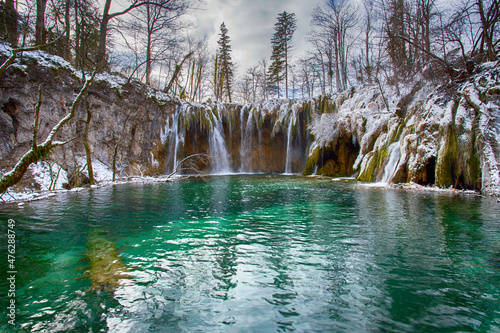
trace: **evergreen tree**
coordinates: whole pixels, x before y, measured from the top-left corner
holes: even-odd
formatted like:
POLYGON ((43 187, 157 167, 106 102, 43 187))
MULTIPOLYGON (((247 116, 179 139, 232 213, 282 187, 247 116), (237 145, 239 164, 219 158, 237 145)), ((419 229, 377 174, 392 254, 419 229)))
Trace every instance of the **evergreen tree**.
POLYGON ((217 53, 215 67, 215 74, 214 78, 216 99, 220 99, 226 95, 230 103, 232 102, 231 93, 231 89, 233 78, 233 65, 231 57, 231 52, 230 39, 227 34, 228 30, 223 22, 220 27, 221 32, 219 33, 220 38, 218 42, 219 47, 217 53))
POLYGON ((275 31, 271 41, 273 49, 271 60, 271 64, 268 70, 270 89, 276 90, 279 98, 279 85, 281 81, 285 80, 285 95, 288 99, 288 57, 291 46, 291 40, 296 28, 296 21, 295 14, 284 12, 279 14, 277 18, 277 22, 274 27, 275 31))

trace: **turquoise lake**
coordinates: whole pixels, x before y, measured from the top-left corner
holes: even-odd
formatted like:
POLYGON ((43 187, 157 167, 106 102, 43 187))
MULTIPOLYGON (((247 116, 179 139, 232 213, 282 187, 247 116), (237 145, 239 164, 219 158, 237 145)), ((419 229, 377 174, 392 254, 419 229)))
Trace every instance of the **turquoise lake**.
POLYGON ((500 332, 500 204, 494 200, 477 196, 364 187, 354 182, 334 182, 330 180, 278 175, 238 175, 187 179, 164 183, 118 185, 77 192, 60 193, 53 197, 19 206, 1 206, 0 261, 0 330, 16 332, 420 332, 500 332), (92 290, 90 278, 85 271, 93 243, 105 244, 129 270, 116 288, 109 284, 106 291, 92 290), (16 220, 16 328, 7 323, 8 288, 7 219, 16 220))

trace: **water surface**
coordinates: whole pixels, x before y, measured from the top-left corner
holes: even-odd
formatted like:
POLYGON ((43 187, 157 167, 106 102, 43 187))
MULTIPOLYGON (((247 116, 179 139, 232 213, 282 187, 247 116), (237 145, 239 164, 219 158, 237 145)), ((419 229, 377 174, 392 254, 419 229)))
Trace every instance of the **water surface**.
MULTIPOLYGON (((224 176, 155 184, 119 185, 75 193, 67 193, 20 207, 4 206, 1 211, 1 258, 6 258, 6 225, 9 218, 17 220, 17 327, 20 332, 269 332, 295 331, 302 332, 347 332, 500 331, 500 204, 479 197, 358 187, 355 183, 335 183, 331 181, 289 176, 224 176), (90 291, 91 283, 78 268, 84 267, 89 244, 96 234, 115 245, 132 278, 123 280, 114 293, 90 291)), ((6 324, 7 261, 0 260, 1 328, 12 328, 6 324)))

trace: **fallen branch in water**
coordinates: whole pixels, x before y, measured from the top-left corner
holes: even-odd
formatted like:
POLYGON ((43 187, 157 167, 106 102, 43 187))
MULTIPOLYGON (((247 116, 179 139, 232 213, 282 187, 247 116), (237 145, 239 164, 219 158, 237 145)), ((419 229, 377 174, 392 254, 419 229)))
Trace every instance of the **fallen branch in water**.
POLYGON ((199 159, 197 160, 201 162, 205 162, 211 157, 208 155, 203 153, 199 153, 197 154, 189 155, 180 161, 174 166, 174 170, 168 175, 166 179, 168 179, 180 172, 186 170, 195 170, 199 171, 193 159, 199 159), (186 162, 189 162, 188 166, 184 167, 180 167, 186 162))

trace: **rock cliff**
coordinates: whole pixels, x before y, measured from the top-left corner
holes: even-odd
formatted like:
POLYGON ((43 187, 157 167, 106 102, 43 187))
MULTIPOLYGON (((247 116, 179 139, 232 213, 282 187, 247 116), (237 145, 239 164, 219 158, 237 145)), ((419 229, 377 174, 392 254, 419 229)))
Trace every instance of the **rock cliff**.
MULTIPOLYGON (((136 82, 129 83, 121 77, 104 74, 97 76, 86 97, 78 107, 77 114, 60 134, 61 140, 75 139, 62 148, 56 148, 51 158, 56 161, 72 174, 85 152, 82 142, 82 137, 87 117, 87 106, 93 112, 89 130, 89 142, 94 159, 111 167, 115 148, 117 169, 122 175, 163 173, 165 169, 165 152, 161 145, 162 122, 175 111, 180 102, 136 82)), ((82 85, 81 75, 62 59, 39 51, 24 53, 17 63, 7 69, 0 79, 0 170, 12 167, 18 158, 28 150, 31 144, 35 105, 37 101, 39 85, 42 90, 42 102, 38 140, 44 140, 51 128, 64 116, 82 85)), ((9 50, 2 44, 0 61, 4 60, 9 50)))

